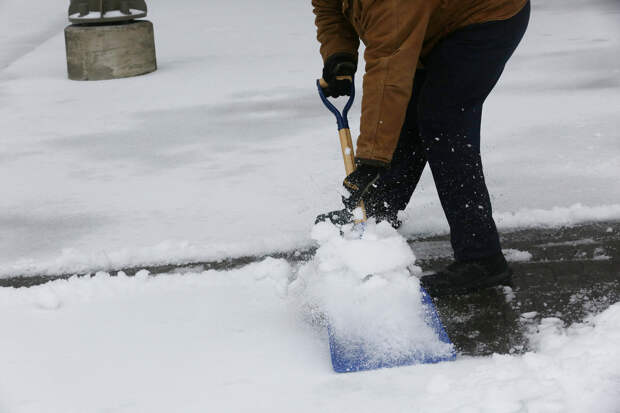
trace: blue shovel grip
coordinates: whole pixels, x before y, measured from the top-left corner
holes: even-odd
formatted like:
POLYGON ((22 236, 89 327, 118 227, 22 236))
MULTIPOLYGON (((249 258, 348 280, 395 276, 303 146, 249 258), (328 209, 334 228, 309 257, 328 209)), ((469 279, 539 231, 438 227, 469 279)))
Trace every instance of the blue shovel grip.
POLYGON ((326 107, 335 115, 337 122, 338 126, 338 130, 349 129, 348 118, 347 119, 348 113, 354 101, 355 97, 355 87, 354 82, 352 79, 351 88, 351 94, 348 101, 343 109, 342 113, 329 101, 325 95, 322 86, 321 88, 320 80, 317 80, 316 82, 320 98, 326 107))

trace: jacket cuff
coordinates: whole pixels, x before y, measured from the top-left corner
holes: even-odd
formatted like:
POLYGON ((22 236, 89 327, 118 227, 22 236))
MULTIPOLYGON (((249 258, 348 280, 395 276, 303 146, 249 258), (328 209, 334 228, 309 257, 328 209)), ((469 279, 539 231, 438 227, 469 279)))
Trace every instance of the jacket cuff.
POLYGON ((339 52, 329 55, 324 61, 324 65, 334 64, 345 61, 349 61, 354 63, 357 69, 358 58, 358 54, 354 54, 347 52, 339 52))
POLYGON ((374 159, 370 159, 360 158, 356 157, 355 161, 357 166, 358 165, 367 165, 376 167, 387 168, 390 166, 390 163, 379 160, 374 159))

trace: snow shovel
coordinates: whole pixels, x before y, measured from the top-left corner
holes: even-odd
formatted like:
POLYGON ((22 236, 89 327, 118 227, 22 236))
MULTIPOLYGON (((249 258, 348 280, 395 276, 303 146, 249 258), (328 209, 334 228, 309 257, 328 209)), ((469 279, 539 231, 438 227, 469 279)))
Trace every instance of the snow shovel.
MULTIPOLYGON (((414 350, 410 354, 400 357, 383 360, 378 360, 361 345, 349 343, 339 339, 337 334, 328 323, 328 331, 331 359, 334 370, 339 373, 362 371, 383 368, 387 368, 417 364, 427 364, 453 360, 457 357, 454 351, 446 355, 425 354, 414 350)), ((341 148, 347 176, 355 170, 354 150, 347 116, 355 98, 355 90, 353 78, 346 76, 338 79, 349 79, 351 83, 351 94, 341 113, 325 96, 324 89, 329 86, 322 78, 316 82, 319 95, 323 103, 336 117, 341 148)), ((420 286, 426 322, 434 331, 439 341, 448 344, 452 344, 443 326, 432 300, 426 291, 420 286)), ((363 215, 355 221, 355 225, 359 228, 360 234, 363 234, 367 217, 363 201, 359 205, 363 215)), ((367 278, 373 277, 370 274, 367 278)))

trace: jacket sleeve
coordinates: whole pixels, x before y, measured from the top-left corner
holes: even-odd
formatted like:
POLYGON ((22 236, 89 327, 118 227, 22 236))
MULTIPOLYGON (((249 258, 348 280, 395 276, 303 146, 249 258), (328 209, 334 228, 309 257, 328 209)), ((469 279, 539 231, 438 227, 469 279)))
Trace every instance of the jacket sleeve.
POLYGON ((312 0, 313 9, 316 16, 315 21, 317 28, 317 38, 321 45, 320 52, 324 61, 330 56, 337 53, 348 53, 357 57, 358 50, 360 42, 358 34, 350 23, 345 17, 343 13, 343 0, 312 0))
POLYGON ((362 113, 359 138, 357 144, 357 159, 390 163, 405 120, 407 107, 411 96, 414 78, 429 21, 437 2, 432 0, 392 0, 372 3, 367 10, 363 10, 361 19, 366 47, 365 53, 366 69, 363 85, 362 113))

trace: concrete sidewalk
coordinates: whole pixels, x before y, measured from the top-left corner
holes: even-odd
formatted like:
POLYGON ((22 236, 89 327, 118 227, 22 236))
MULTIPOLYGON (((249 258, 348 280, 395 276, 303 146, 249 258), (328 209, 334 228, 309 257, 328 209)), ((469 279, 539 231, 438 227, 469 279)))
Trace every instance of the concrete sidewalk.
MULTIPOLYGON (((557 317, 567 324, 583 321, 589 314, 600 312, 620 300, 620 222, 599 222, 572 227, 549 229, 528 229, 502 234, 502 245, 514 269, 514 288, 492 289, 465 296, 443 298, 434 300, 449 335, 462 355, 479 355, 517 353, 528 350, 527 332, 536 327, 542 317, 557 317)), ((409 241, 424 271, 435 271, 451 262, 451 248, 447 235, 409 241)), ((151 267, 145 268, 154 275, 172 272, 200 271, 210 269, 224 270, 239 267, 266 257, 243 257, 223 261, 151 267)), ((58 276, 16 277, 0 280, 0 287, 27 287, 73 276, 68 274, 58 276)), ((297 263, 311 258, 315 250, 306 250, 272 255, 297 263)), ((132 275, 144 267, 123 269, 126 274, 132 275)))
MULTIPOLYGON (((523 259, 511 262, 514 272, 514 289, 493 289, 465 296, 444 298, 435 301, 449 335, 462 354, 475 355, 522 352, 528 349, 526 334, 543 317, 557 317, 567 324, 583 321, 588 314, 600 312, 620 300, 620 222, 591 224, 568 228, 523 230, 502 235, 503 248, 521 251, 509 251, 508 258, 523 259), (532 256, 528 261, 525 252, 532 256)), ((419 258, 419 264, 426 270, 436 270, 450 262, 450 247, 445 236, 411 243, 419 258)))

